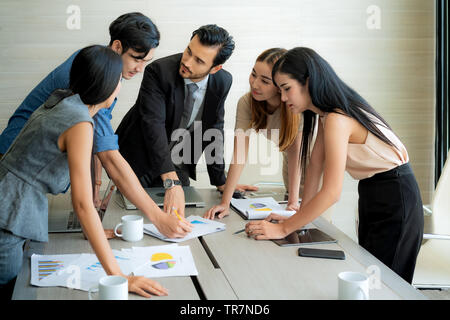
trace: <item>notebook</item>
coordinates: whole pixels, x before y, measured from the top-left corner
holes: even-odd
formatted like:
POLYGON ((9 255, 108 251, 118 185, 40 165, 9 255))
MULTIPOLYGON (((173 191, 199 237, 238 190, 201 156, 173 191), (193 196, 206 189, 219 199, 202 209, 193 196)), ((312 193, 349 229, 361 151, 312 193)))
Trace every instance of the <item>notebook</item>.
POLYGON ((269 190, 261 188, 260 190, 256 191, 248 191, 243 193, 243 198, 249 199, 252 198, 272 197, 277 203, 282 204, 287 204, 288 202, 288 192, 287 194, 285 190, 269 190))
POLYGON ((226 230, 226 225, 223 223, 203 218, 199 216, 189 216, 185 219, 193 225, 192 231, 183 238, 168 238, 161 234, 157 228, 152 224, 144 224, 144 233, 165 241, 174 242, 181 242, 209 234, 217 232, 226 230))
MULTIPOLYGON (((185 206, 205 207, 206 204, 201 196, 195 188, 191 186, 183 186, 184 193, 185 197, 185 206)), ((152 188, 143 188, 149 195, 156 204, 160 207, 164 207, 164 201, 165 189, 161 187, 156 187, 152 188)), ((119 193, 121 198, 123 202, 124 208, 128 210, 135 210, 137 209, 134 204, 129 201, 126 197, 119 193)))
MULTIPOLYGON (((56 195, 48 195, 48 233, 82 232, 81 225, 76 214, 73 209, 71 195, 68 191, 68 193, 56 195)), ((102 221, 111 197, 115 187, 115 186, 111 179, 104 194, 101 205, 98 212, 101 221, 102 221)))
POLYGON ((230 204, 233 209, 245 219, 251 220, 254 219, 265 219, 271 213, 275 213, 284 216, 289 217, 293 215, 297 211, 291 210, 285 210, 283 206, 276 202, 274 198, 270 197, 265 197, 261 198, 241 199, 236 199, 232 198, 230 204))

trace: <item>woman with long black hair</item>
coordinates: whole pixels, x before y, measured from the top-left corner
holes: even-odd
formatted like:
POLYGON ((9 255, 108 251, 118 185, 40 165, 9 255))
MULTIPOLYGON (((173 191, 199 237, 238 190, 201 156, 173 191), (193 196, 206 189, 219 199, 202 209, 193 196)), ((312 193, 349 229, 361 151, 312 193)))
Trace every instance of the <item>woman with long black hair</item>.
POLYGON ((296 214, 287 219, 273 214, 263 221, 249 222, 246 226, 247 234, 258 239, 277 239, 282 238, 311 222, 337 201, 340 197, 345 171, 358 181, 359 207, 358 243, 411 284, 416 260, 421 245, 423 230, 423 218, 422 203, 419 189, 410 165, 407 150, 383 118, 357 93, 342 81, 327 62, 312 49, 302 47, 298 47, 290 50, 278 60, 273 69, 272 79, 281 91, 281 98, 292 111, 304 114, 304 122, 301 152, 302 171, 305 172, 306 161, 315 123, 319 121, 317 136, 306 173, 306 177, 302 203, 296 214), (270 223, 271 219, 280 220, 278 224, 270 223), (319 191, 320 180, 323 173, 323 181, 319 191))
POLYGON ((93 205, 90 169, 93 140, 93 117, 100 109, 109 107, 119 92, 122 69, 122 58, 109 48, 95 45, 82 49, 75 58, 71 68, 69 89, 59 89, 54 91, 43 105, 34 112, 0 161, 0 289, 8 288, 22 267, 23 245, 27 239, 42 242, 48 241, 48 208, 47 193, 58 194, 67 191, 70 182, 73 207, 81 223, 83 230, 107 275, 120 275, 128 279, 129 290, 150 298, 150 293, 157 295, 167 295, 167 290, 156 282, 146 278, 123 275, 110 247, 97 212, 93 205))

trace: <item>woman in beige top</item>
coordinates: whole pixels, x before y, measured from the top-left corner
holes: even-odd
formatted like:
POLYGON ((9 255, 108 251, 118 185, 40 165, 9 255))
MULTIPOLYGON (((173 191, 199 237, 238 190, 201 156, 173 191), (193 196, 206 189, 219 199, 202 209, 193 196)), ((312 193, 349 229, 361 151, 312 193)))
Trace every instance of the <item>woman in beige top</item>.
POLYGON ((300 184, 300 177, 299 156, 301 137, 299 132, 300 116, 289 111, 281 100, 278 88, 274 86, 272 79, 272 68, 277 59, 285 53, 286 49, 276 48, 266 50, 258 56, 249 78, 251 91, 240 98, 237 108, 233 159, 230 166, 221 203, 211 208, 204 214, 204 218, 213 219, 217 213, 219 218, 228 215, 230 203, 232 196, 247 159, 249 147, 249 136, 252 129, 262 133, 270 140, 279 146, 280 151, 283 151, 283 176, 289 195, 287 209, 297 210, 300 184))
MULTIPOLYGON (((314 220, 340 198, 345 169, 356 179, 360 180, 358 186, 359 199, 358 206, 359 215, 358 238, 359 244, 411 284, 423 233, 423 212, 420 192, 415 178, 410 166, 406 149, 383 118, 359 95, 342 81, 327 62, 314 51, 308 48, 298 47, 287 52, 273 67, 272 78, 281 91, 281 98, 288 108, 298 113, 303 112, 304 124, 302 149, 307 151, 317 114, 319 123, 317 136, 306 173, 305 185, 300 209, 290 218, 285 218, 272 214, 266 220, 251 222, 246 225, 247 234, 258 239, 278 239, 283 238, 314 220), (280 220, 278 224, 270 223, 271 219, 280 220), (319 191, 319 183, 323 173, 323 182, 319 191)), ((305 170, 306 151, 302 156, 302 171, 305 170)))

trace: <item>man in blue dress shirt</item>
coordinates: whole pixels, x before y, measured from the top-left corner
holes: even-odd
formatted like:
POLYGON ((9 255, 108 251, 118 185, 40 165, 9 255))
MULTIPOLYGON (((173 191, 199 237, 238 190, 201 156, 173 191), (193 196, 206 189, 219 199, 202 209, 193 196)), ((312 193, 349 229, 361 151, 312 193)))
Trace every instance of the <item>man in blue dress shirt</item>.
MULTIPOLYGON (((94 117, 95 126, 93 152, 101 162, 96 171, 99 176, 95 178, 94 195, 97 195, 101 184, 101 166, 103 166, 120 191, 156 225, 161 232, 170 238, 184 236, 190 229, 186 223, 164 213, 151 199, 142 187, 133 171, 125 159, 119 154, 118 138, 111 126, 112 111, 117 100, 109 108, 100 110, 94 117)), ((157 28, 150 19, 141 13, 136 12, 122 15, 112 22, 109 28, 111 39, 108 47, 121 55, 123 64, 122 78, 131 79, 138 73, 143 71, 146 65, 153 57, 154 50, 159 44, 160 35, 157 28)), ((31 91, 9 120, 7 127, 0 136, 0 156, 6 153, 8 149, 25 124, 32 113, 43 104, 55 89, 69 87, 69 79, 72 62, 79 51, 76 51, 63 63, 54 70, 31 91)))

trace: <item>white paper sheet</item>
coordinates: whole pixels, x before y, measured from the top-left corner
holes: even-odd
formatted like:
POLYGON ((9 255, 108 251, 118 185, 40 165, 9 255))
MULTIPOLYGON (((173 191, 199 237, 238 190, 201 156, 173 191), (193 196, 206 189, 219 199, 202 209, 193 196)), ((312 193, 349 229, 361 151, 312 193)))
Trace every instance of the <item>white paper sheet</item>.
POLYGON ((31 279, 30 284, 38 286, 65 286, 66 282, 62 279, 57 277, 55 278, 51 276, 67 268, 72 265, 74 261, 78 259, 82 254, 49 255, 41 255, 33 254, 31 257, 31 279))
POLYGON ((239 211, 243 214, 249 219, 264 219, 272 213, 272 212, 283 216, 289 217, 296 213, 292 210, 286 210, 271 197, 265 197, 263 198, 237 199, 231 199, 231 204, 235 209, 239 211))
MULTIPOLYGON (((58 286, 87 291, 91 288, 97 285, 100 278, 106 275, 104 270, 95 254, 84 254, 46 255, 39 255, 33 254, 31 258, 31 284, 43 287, 58 286)), ((168 245, 147 247, 134 247, 130 249, 116 250, 112 250, 115 257, 123 273, 127 275, 131 273, 148 277, 185 276, 198 274, 189 246, 178 247, 177 243, 168 245), (139 270, 138 274, 135 272, 139 270)))
POLYGON ((138 276, 143 276, 151 278, 174 276, 183 276, 198 275, 194 260, 189 246, 172 246, 161 249, 162 248, 150 248, 152 247, 141 248, 137 251, 142 255, 148 257, 148 262, 135 270, 134 274, 138 276))
POLYGON ((226 224, 203 218, 199 216, 189 216, 185 219, 193 225, 192 231, 188 235, 183 238, 168 238, 161 234, 156 227, 152 224, 144 224, 144 233, 155 237, 162 240, 172 242, 181 242, 201 236, 217 232, 226 230, 226 224))

